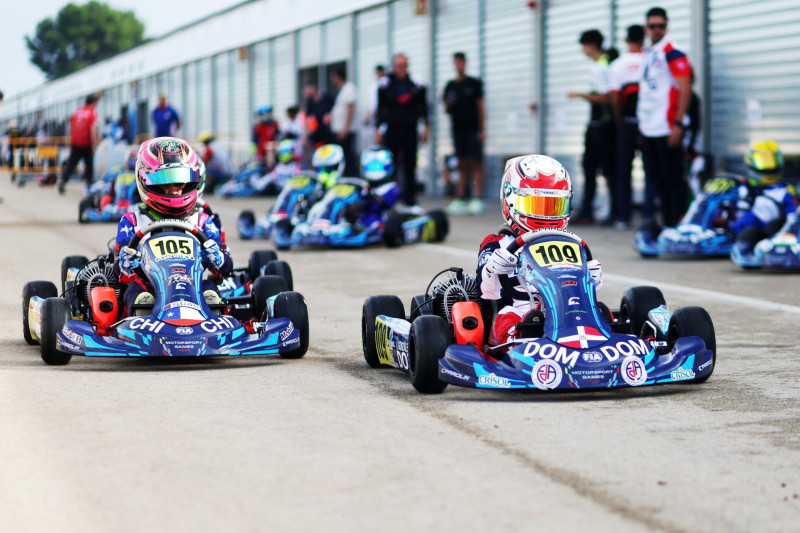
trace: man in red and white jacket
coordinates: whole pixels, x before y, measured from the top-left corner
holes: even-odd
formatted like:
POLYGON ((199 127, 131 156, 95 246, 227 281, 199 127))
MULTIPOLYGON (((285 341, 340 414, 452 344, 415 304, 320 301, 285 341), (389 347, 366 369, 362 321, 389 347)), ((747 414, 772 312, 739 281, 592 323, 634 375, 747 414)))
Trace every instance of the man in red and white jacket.
POLYGON ((70 121, 70 138, 71 148, 69 158, 64 171, 58 183, 58 192, 64 195, 66 182, 70 179, 79 161, 83 159, 84 167, 84 180, 87 191, 92 182, 93 176, 93 154, 98 143, 97 120, 97 114, 95 108, 99 98, 94 93, 86 96, 85 105, 74 112, 70 121))
POLYGON ((657 7, 648 10, 646 29, 652 44, 644 49, 642 61, 642 71, 637 108, 637 116, 643 140, 642 152, 646 180, 652 184, 661 201, 662 221, 665 226, 675 226, 679 221, 686 205, 687 187, 683 180, 682 164, 683 160, 681 141, 684 131, 686 115, 691 96, 691 66, 688 58, 667 35, 667 15, 664 9, 657 7))

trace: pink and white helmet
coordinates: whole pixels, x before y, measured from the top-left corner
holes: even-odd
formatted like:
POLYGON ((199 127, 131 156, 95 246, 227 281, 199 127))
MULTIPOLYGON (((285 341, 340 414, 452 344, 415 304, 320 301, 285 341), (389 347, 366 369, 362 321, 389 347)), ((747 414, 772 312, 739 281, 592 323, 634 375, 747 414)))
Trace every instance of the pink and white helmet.
POLYGON ((185 141, 172 137, 159 137, 143 142, 139 149, 135 167, 137 187, 141 198, 148 207, 161 214, 170 217, 182 217, 190 213, 197 202, 201 177, 200 160, 193 148, 185 141), (185 184, 180 194, 174 196, 165 194, 162 185, 185 184))

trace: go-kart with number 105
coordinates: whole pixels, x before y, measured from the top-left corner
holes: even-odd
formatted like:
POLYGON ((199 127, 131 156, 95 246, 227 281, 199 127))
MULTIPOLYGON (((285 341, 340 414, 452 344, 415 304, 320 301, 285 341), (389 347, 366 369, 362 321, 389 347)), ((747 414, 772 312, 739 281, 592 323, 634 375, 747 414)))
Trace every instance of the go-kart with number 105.
MULTIPOLYGON (((363 305, 362 330, 364 357, 371 367, 392 366, 409 373, 414 387, 422 393, 440 393, 448 384, 485 389, 604 389, 681 382, 705 382, 714 370, 716 351, 715 329, 707 312, 699 307, 682 307, 670 315, 661 292, 655 287, 633 287, 625 292, 618 310, 611 310, 596 299, 594 285, 586 266, 588 250, 578 236, 562 230, 539 230, 524 234, 507 247, 512 254, 522 247, 517 274, 521 285, 533 296, 535 289, 542 301, 542 310, 530 311, 516 329, 517 335, 501 346, 487 342, 493 316, 491 302, 481 299, 476 279, 458 269, 435 285, 432 292, 412 298, 410 317, 406 317, 403 304, 396 296, 372 296, 363 305)), ((430 287, 445 270, 431 281, 430 287)))
POLYGON ((73 355, 109 357, 232 356, 276 354, 286 358, 300 358, 307 352, 309 334, 307 308, 302 295, 287 290, 286 280, 278 276, 261 276, 254 281, 250 296, 224 299, 219 305, 208 306, 202 292, 201 246, 209 239, 198 229, 182 221, 161 220, 137 232, 128 245, 141 251, 141 263, 137 270, 140 277, 147 277, 155 289, 155 302, 153 306, 134 305, 130 316, 123 318, 120 308, 122 285, 117 279, 111 264, 102 257, 83 265, 76 275, 65 275, 65 267, 68 271, 85 260, 72 261, 78 256, 71 256, 62 263, 63 297, 59 297, 54 283, 44 281, 29 282, 23 289, 23 334, 28 344, 41 344, 41 358, 49 365, 67 364, 73 355))

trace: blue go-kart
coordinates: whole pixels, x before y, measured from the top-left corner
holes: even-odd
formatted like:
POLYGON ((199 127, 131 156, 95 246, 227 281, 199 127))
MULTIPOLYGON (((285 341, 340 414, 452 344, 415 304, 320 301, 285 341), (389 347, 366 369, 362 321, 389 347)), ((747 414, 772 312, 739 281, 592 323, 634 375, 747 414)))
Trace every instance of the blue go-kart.
MULTIPOLYGON (((370 186, 367 181, 357 178, 341 178, 310 211, 305 221, 294 226, 291 236, 291 246, 316 246, 357 247, 384 242, 391 247, 413 242, 438 242, 444 240, 448 232, 448 219, 443 211, 435 210, 422 215, 410 215, 398 213, 379 195, 365 200, 365 193, 370 186)), ((392 183, 383 187, 397 187, 392 183)), ((386 197, 397 196, 388 193, 386 197)))
POLYGON ((648 258, 667 255, 729 256, 737 237, 729 230, 729 223, 738 198, 738 187, 744 183, 743 177, 732 174, 725 174, 714 177, 706 183, 702 191, 695 199, 679 224, 675 228, 667 227, 662 229, 653 221, 644 221, 639 227, 634 238, 634 248, 643 257, 648 258))
POLYGON ((747 269, 764 268, 786 270, 800 270, 800 243, 797 238, 800 233, 800 206, 794 212, 787 217, 775 232, 769 223, 765 228, 750 227, 742 232, 731 252, 731 260, 737 265, 747 269))
POLYGON ((245 164, 239 172, 230 179, 216 188, 215 195, 223 197, 246 196, 256 196, 264 193, 251 187, 251 179, 263 175, 266 169, 263 163, 259 161, 252 161, 245 164))
POLYGON ((58 297, 57 287, 49 281, 32 281, 23 288, 23 335, 28 344, 41 344, 41 358, 49 365, 67 364, 73 355, 104 357, 193 357, 277 354, 285 358, 301 358, 308 349, 308 316, 305 301, 300 293, 288 291, 285 280, 278 276, 262 276, 254 281, 251 294, 243 297, 223 299, 221 304, 210 307, 203 298, 201 282, 204 268, 201 262, 200 250, 207 237, 196 227, 181 221, 162 220, 134 234, 129 245, 143 253, 139 275, 147 277, 154 287, 155 305, 149 306, 133 305, 132 316, 124 317, 119 309, 123 289, 114 274, 112 265, 102 257, 88 263, 74 276, 65 276, 62 262, 63 297, 58 297))
POLYGON ((406 316, 403 304, 396 296, 372 296, 363 305, 362 333, 364 357, 370 367, 392 366, 409 373, 414 387, 422 393, 440 393, 450 384, 471 388, 556 390, 605 389, 683 382, 704 382, 713 373, 716 357, 716 340, 713 324, 707 312, 699 307, 683 307, 670 314, 660 290, 654 287, 633 287, 624 293, 619 309, 613 311, 596 300, 594 285, 585 263, 590 259, 589 251, 577 235, 557 230, 540 230, 520 236, 507 249, 514 253, 521 247, 518 275, 522 287, 536 290, 543 301, 542 310, 530 311, 517 327, 516 337, 498 346, 487 341, 494 315, 489 301, 480 300, 476 279, 458 269, 435 285, 432 292, 412 298, 410 316, 406 316))
POLYGON ((255 212, 248 210, 242 211, 237 220, 237 230, 241 239, 271 239, 279 250, 288 249, 292 244, 292 233, 294 226, 304 221, 314 203, 322 197, 324 190, 322 183, 312 174, 308 173, 290 178, 279 194, 274 204, 266 216, 256 219, 255 212))

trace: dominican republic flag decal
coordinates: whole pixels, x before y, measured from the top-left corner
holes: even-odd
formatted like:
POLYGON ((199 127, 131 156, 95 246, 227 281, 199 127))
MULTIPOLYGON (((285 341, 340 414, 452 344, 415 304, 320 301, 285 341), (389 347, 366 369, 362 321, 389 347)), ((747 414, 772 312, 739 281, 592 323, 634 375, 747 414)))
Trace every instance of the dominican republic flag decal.
POLYGON ((562 345, 574 348, 583 349, 598 345, 608 340, 608 338, 595 328, 583 326, 576 326, 576 334, 558 338, 556 342, 562 345))

